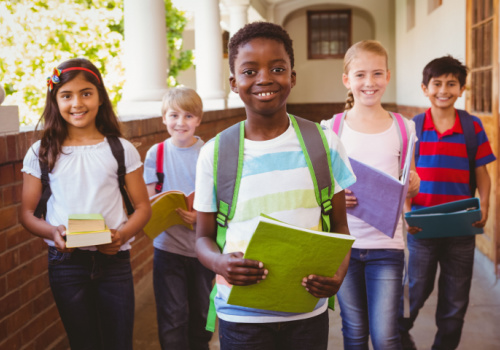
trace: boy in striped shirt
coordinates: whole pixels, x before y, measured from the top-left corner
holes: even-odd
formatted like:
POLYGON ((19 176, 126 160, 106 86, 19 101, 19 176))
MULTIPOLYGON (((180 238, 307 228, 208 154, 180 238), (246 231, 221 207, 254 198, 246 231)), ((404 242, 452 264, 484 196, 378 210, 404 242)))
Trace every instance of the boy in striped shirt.
MULTIPOLYGON (((415 154, 417 172, 421 179, 420 193, 412 199, 412 210, 469 198, 474 195, 474 189, 469 186, 470 176, 475 176, 481 205, 482 218, 472 226, 483 227, 488 217, 489 199, 491 183, 486 165, 496 159, 493 153, 480 119, 474 116, 467 115, 472 121, 477 144, 474 173, 470 170, 464 130, 457 111, 454 106, 456 101, 464 92, 467 73, 467 67, 450 55, 435 59, 428 63, 423 72, 422 90, 431 103, 431 108, 426 111, 421 132, 419 152, 415 154)), ((420 310, 433 290, 438 263, 440 268, 438 301, 436 315, 437 332, 432 349, 455 349, 459 344, 466 310, 468 305, 472 277, 475 243, 475 236, 465 236, 425 239, 416 239, 411 235, 421 230, 416 227, 408 227, 409 271, 410 318, 404 318, 401 308, 399 322, 403 349, 417 349, 409 333, 420 310)))
MULTIPOLYGON (((234 217, 227 222, 225 245, 221 253, 216 243, 217 229, 216 219, 217 211, 214 187, 214 141, 210 141, 202 148, 197 165, 195 207, 198 212, 198 219, 196 249, 201 262, 216 273, 217 294, 214 299, 219 323, 219 335, 221 350, 266 349, 296 349, 327 350, 328 332, 327 298, 337 293, 346 273, 350 255, 349 253, 334 276, 307 275, 302 281, 290 281, 290 284, 301 284, 306 291, 318 299, 316 306, 312 312, 300 313, 270 311, 228 304, 227 300, 232 285, 247 286, 264 281, 268 273, 273 274, 263 262, 242 258, 262 213, 296 226, 319 230, 321 226, 321 208, 316 201, 313 182, 296 133, 286 110, 287 98, 296 81, 292 42, 287 32, 279 25, 263 22, 253 22, 245 26, 233 35, 229 43, 230 84, 233 92, 238 93, 245 105, 246 114, 242 173, 234 217)), ((344 189, 353 184, 355 180, 346 152, 338 137, 329 129, 323 131, 330 150, 334 183, 333 209, 330 215, 333 232, 349 234, 346 217, 344 189)))

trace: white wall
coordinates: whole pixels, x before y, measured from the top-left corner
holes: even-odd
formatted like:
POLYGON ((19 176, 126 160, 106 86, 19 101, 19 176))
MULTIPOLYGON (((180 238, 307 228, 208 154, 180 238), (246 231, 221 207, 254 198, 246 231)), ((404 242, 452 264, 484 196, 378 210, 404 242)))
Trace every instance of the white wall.
MULTIPOLYGON (((444 0, 442 5, 429 14, 427 8, 427 1, 415 0, 415 27, 407 31, 407 0, 396 0, 396 44, 397 52, 396 63, 397 77, 396 81, 397 91, 396 101, 398 105, 426 107, 431 105, 423 94, 421 89, 422 71, 426 64, 433 59, 449 54, 465 63, 466 43, 466 0, 444 0)), ((464 109, 465 101, 463 96, 457 102, 456 106, 464 109)))
MULTIPOLYGON (((347 90, 342 83, 343 63, 343 58, 333 59, 307 59, 307 18, 306 9, 295 11, 287 20, 284 26, 292 38, 294 47, 295 69, 297 73, 297 84, 293 89, 289 99, 290 103, 310 103, 341 102, 345 100, 347 90)), ((372 20, 358 10, 354 9, 352 13, 353 35, 353 43, 365 39, 374 39, 374 30, 372 20)))
POLYGON ((290 35, 294 43, 294 48, 297 76, 297 86, 293 89, 289 99, 290 103, 310 103, 343 102, 346 96, 346 90, 342 83, 341 78, 343 70, 343 59, 307 60, 307 10, 352 8, 353 43, 366 39, 374 39, 380 41, 388 51, 389 61, 393 81, 388 87, 383 98, 383 102, 396 102, 395 65, 394 0, 352 0, 348 2, 329 0, 309 0, 307 1, 292 1, 283 3, 274 9, 274 18, 276 23, 283 25, 290 35))
MULTIPOLYGON (((311 103, 344 102, 346 95, 346 90, 342 83, 343 59, 307 60, 307 10, 351 8, 352 13, 353 43, 366 39, 372 39, 379 40, 388 51, 390 67, 393 81, 388 87, 383 98, 383 102, 396 102, 396 85, 395 56, 394 14, 395 0, 352 0, 348 1, 328 0, 304 0, 300 1, 286 1, 271 7, 268 20, 284 26, 289 33, 294 43, 295 65, 298 81, 289 98, 290 103, 311 103)), ((179 74, 178 81, 182 84, 196 89, 196 81, 195 70, 192 68, 179 74)), ((195 18, 191 17, 190 24, 184 34, 184 49, 194 49, 194 34, 192 22, 195 18)), ((174 4, 191 14, 199 0, 175 0, 174 4)), ((228 68, 224 70, 224 82, 226 91, 229 92, 228 80, 229 72, 226 58, 222 66, 228 68)))

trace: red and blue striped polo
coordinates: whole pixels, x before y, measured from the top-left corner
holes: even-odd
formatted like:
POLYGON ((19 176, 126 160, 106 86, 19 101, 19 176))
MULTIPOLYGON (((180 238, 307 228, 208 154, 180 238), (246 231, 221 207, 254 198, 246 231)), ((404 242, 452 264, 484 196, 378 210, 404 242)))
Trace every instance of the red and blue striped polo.
MULTIPOLYGON (((469 182, 469 164, 463 131, 457 111, 454 127, 441 134, 436 130, 431 114, 430 108, 426 112, 420 144, 420 154, 415 168, 421 179, 420 190, 417 196, 412 199, 412 210, 437 205, 470 197, 469 182)), ((488 164, 496 159, 493 153, 485 131, 479 118, 472 116, 477 140, 478 149, 476 154, 475 165, 479 167, 488 164)))

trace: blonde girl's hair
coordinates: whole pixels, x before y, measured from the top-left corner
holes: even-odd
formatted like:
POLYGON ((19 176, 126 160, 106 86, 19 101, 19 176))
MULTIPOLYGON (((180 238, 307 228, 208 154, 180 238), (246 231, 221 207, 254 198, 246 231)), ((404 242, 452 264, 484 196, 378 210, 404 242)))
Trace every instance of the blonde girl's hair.
MULTIPOLYGON (((386 68, 388 71, 388 57, 387 52, 380 42, 375 40, 364 40, 356 43, 349 48, 345 54, 344 59, 344 74, 348 74, 350 67, 351 62, 355 59, 359 52, 367 52, 382 56, 385 58, 386 64, 386 68)), ((354 105, 354 97, 351 90, 348 90, 345 106, 345 110, 351 109, 354 105)))
POLYGON ((164 118, 169 108, 179 108, 196 116, 202 119, 203 113, 203 105, 202 100, 195 90, 187 87, 176 87, 169 90, 164 96, 162 102, 162 107, 161 111, 164 118))

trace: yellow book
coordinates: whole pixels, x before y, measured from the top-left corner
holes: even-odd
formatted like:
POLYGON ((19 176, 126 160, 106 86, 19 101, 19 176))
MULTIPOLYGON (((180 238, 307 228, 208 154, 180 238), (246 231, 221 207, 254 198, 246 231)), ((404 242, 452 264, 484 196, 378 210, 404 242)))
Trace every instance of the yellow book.
POLYGON ((193 226, 183 221, 181 217, 177 214, 176 209, 181 208, 185 210, 192 211, 194 196, 194 192, 193 192, 186 196, 182 191, 166 191, 151 197, 150 201, 152 209, 152 214, 151 218, 144 228, 143 230, 149 238, 153 239, 170 227, 176 225, 182 225, 192 230, 193 230, 193 226))

